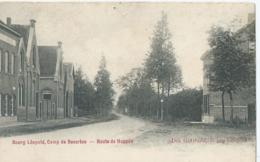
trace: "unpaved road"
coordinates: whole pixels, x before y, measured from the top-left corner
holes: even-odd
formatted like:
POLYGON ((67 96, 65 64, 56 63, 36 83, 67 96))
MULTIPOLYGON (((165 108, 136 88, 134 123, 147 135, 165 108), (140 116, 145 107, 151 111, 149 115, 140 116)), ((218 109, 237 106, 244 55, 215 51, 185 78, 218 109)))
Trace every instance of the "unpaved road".
POLYGON ((78 161, 83 162, 234 162, 255 162, 255 131, 246 129, 238 129, 222 127, 208 127, 193 125, 165 125, 158 123, 153 123, 139 119, 122 116, 119 120, 112 121, 88 125, 49 132, 4 138, 0 138, 0 162, 10 162, 14 161, 33 162, 74 162, 78 161), (62 140, 66 142, 62 145, 62 140), (97 143, 98 140, 103 143, 97 143))

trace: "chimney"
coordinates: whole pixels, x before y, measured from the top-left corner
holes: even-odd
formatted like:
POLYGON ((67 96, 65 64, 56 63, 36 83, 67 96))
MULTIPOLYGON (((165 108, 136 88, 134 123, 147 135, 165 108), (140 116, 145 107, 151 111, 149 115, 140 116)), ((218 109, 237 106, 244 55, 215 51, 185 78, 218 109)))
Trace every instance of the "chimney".
POLYGON ((58 47, 61 48, 62 46, 62 42, 60 41, 58 41, 58 47))
POLYGON ((11 18, 9 17, 7 17, 6 22, 6 23, 9 27, 11 24, 11 18))
POLYGON ((36 20, 32 19, 31 18, 30 23, 31 27, 35 27, 36 20))

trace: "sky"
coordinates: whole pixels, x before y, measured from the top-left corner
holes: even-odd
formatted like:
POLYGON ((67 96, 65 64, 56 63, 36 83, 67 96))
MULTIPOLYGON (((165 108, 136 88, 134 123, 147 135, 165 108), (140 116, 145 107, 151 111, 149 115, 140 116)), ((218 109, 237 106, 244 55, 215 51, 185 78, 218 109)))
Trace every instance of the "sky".
POLYGON ((65 62, 72 62, 77 66, 81 66, 91 82, 93 81, 98 69, 100 59, 103 54, 107 60, 107 67, 111 74, 111 78, 114 82, 120 76, 125 74, 135 67, 141 67, 150 49, 150 38, 152 37, 154 26, 161 16, 162 11, 166 12, 168 16, 168 21, 177 60, 177 64, 181 67, 183 75, 183 80, 186 87, 198 87, 202 85, 203 70, 202 63, 200 59, 201 55, 209 49, 207 40, 208 36, 208 32, 212 25, 228 26, 234 19, 238 19, 242 21, 236 23, 236 28, 240 28, 247 23, 247 15, 254 12, 254 5, 243 3, 213 3, 209 4, 205 3, 171 3, 166 3, 0 3, 0 19, 5 22, 7 17, 12 17, 12 23, 19 24, 29 24, 29 19, 35 19, 38 45, 57 45, 58 40, 63 42, 64 58, 65 62))

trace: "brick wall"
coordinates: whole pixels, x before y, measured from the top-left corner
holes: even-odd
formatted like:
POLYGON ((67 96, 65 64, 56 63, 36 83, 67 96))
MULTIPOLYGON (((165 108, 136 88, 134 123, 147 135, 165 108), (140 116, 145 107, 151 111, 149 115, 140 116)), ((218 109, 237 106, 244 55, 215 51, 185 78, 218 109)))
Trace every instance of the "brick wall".
POLYGON ((26 121, 26 108, 24 107, 19 107, 17 110, 17 115, 18 113, 17 118, 17 120, 20 121, 26 121))
MULTIPOLYGON (((232 109, 234 110, 233 113, 233 117, 234 119, 237 118, 242 121, 245 122, 247 122, 248 118, 248 110, 247 106, 236 106, 232 109)), ((211 105, 210 108, 210 115, 213 116, 215 121, 221 121, 222 119, 222 107, 220 106, 215 106, 211 105)), ((226 121, 230 121, 231 109, 231 107, 229 106, 225 106, 225 119, 226 121)))
POLYGON ((48 78, 50 79, 41 79, 40 82, 40 102, 42 103, 43 113, 43 119, 54 119, 57 114, 57 118, 64 118, 64 102, 63 104, 64 98, 63 86, 61 83, 59 87, 58 87, 58 83, 53 80, 53 78, 48 78), (45 99, 44 101, 43 94, 47 91, 49 91, 51 94, 52 95, 51 100, 48 101, 48 103, 49 110, 45 109, 47 108, 47 102, 45 99), (53 111, 55 112, 53 113, 51 113, 53 106, 55 107, 53 111), (57 96, 59 101, 59 103, 58 105, 57 101, 57 96), (60 88, 59 89, 57 94, 57 88, 60 88))
MULTIPOLYGON (((233 93, 233 105, 246 106, 251 103, 254 103, 256 99, 255 95, 255 89, 253 88, 247 88, 249 89, 244 89, 235 93, 233 93)), ((210 100, 209 103, 212 104, 217 105, 221 105, 221 92, 210 92, 209 95, 210 96, 209 99, 210 100)), ((225 105, 229 105, 230 103, 229 95, 226 92, 224 96, 225 105)))
MULTIPOLYGON (((16 111, 17 109, 17 104, 16 100, 18 92, 17 90, 18 88, 18 78, 19 58, 17 53, 18 49, 19 38, 8 32, 0 28, 0 35, 1 33, 0 44, 1 63, 0 74, 0 92, 1 100, 0 104, 1 110, 1 114, 3 117, 6 113, 6 105, 8 106, 7 113, 8 117, 12 115, 12 105, 11 96, 13 96, 13 110, 16 111), (7 57, 8 59, 8 66, 7 73, 5 70, 6 60, 6 56, 5 54, 7 51, 8 55, 7 57), (8 99, 6 103, 5 97, 8 96, 8 99), (10 43, 12 40, 14 44, 10 43), (13 60, 12 62, 12 58, 13 56, 13 60)), ((13 116, 17 114, 17 112, 13 112, 13 116)))

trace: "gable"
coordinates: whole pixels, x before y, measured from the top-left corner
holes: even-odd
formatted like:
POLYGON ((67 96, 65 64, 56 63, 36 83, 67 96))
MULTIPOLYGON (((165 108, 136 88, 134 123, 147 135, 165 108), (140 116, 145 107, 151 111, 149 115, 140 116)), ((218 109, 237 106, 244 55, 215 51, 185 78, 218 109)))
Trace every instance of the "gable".
POLYGON ((43 77, 54 77, 56 72, 56 67, 58 56, 57 51, 57 47, 53 46, 39 46, 38 48, 39 54, 40 72, 40 76, 43 77))

